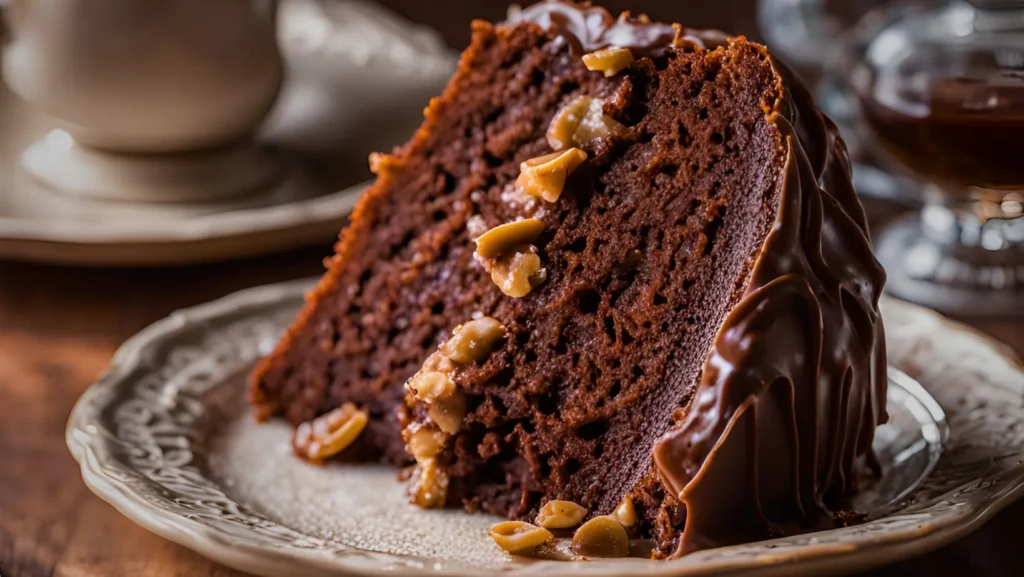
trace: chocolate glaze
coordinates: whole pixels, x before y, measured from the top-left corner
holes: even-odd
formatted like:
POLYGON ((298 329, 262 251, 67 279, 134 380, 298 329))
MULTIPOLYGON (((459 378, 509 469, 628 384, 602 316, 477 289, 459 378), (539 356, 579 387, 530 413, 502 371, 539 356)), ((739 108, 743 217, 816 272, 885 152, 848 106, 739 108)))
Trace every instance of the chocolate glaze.
MULTIPOLYGON (((685 527, 673 557, 701 549, 835 524, 836 513, 844 508, 860 482, 878 471, 871 445, 875 428, 886 421, 886 364, 883 327, 877 304, 886 276, 872 253, 864 212, 853 190, 847 151, 834 124, 817 110, 808 91, 787 67, 772 60, 785 94, 765 118, 778 127, 786 159, 780 180, 781 198, 775 224, 753 266, 743 296, 720 328, 686 412, 656 444, 652 459, 664 488, 685 505, 685 527)), ((521 11, 516 18, 535 22, 566 38, 577 50, 587 52, 613 45, 632 49, 638 55, 664 55, 670 51, 717 47, 730 42, 722 33, 694 31, 627 17, 614 20, 606 10, 550 0, 521 11)))
POLYGON ((676 28, 671 25, 649 21, 646 17, 633 18, 625 12, 616 21, 605 8, 573 4, 555 0, 551 0, 530 6, 512 15, 510 22, 532 21, 546 29, 555 31, 571 43, 575 53, 581 54, 612 46, 630 49, 637 56, 655 56, 663 54, 673 47, 677 34, 676 28))

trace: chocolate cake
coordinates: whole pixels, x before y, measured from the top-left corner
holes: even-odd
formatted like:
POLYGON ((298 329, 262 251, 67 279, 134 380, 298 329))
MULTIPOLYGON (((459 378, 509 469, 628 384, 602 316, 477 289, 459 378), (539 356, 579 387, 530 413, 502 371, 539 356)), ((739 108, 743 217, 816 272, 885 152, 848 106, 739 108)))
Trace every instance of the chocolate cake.
POLYGON ((615 517, 632 536, 651 537, 658 557, 840 524, 850 517, 850 497, 878 471, 871 446, 875 427, 887 419, 884 335, 877 305, 885 276, 872 254, 865 217, 851 185, 847 153, 834 125, 816 109, 806 88, 761 46, 741 38, 684 29, 556 0, 529 7, 502 24, 473 23, 473 39, 447 89, 426 108, 424 124, 405 147, 370 160, 378 180, 360 202, 341 237, 328 271, 291 329, 253 374, 249 397, 260 419, 282 414, 301 429, 295 444, 305 456, 411 465, 411 496, 422 506, 456 506, 532 521, 543 505, 561 499, 581 519, 615 517), (345 427, 345 443, 319 443, 338 427, 345 427))

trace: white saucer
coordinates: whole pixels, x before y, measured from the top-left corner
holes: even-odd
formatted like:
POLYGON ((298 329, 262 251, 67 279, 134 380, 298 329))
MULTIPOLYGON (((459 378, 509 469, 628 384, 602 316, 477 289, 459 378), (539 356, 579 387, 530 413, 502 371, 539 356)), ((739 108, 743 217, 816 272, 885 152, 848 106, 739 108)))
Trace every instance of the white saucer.
POLYGON ((285 0, 281 5, 279 38, 289 74, 280 98, 261 132, 262 153, 274 155, 284 166, 284 177, 260 193, 214 202, 159 204, 104 201, 62 194, 33 179, 18 163, 27 146, 54 128, 54 123, 29 109, 0 85, 0 258, 93 265, 152 266, 220 260, 286 250, 314 243, 326 243, 336 236, 371 175, 365 166, 368 153, 388 149, 405 141, 422 120, 421 112, 430 97, 439 93, 454 69, 455 56, 434 32, 412 24, 375 5, 347 1, 321 6, 311 0, 285 0))
POLYGON ((883 298, 890 362, 889 423, 876 430, 875 443, 884 472, 880 481, 861 495, 855 507, 869 514, 864 523, 838 529, 697 552, 674 561, 631 559, 581 562, 539 561, 508 557, 485 534, 496 518, 453 510, 425 510, 409 505, 395 470, 376 466, 310 466, 293 457, 289 442, 291 429, 281 421, 256 426, 244 401, 245 378, 254 362, 269 351, 293 318, 312 282, 302 281, 256 288, 171 315, 130 339, 117 351, 110 369, 80 398, 68 422, 67 441, 89 487, 139 525, 226 565, 262 576, 465 576, 496 573, 510 577, 545 575, 552 577, 683 577, 726 574, 732 577, 788 577, 850 573, 919 555, 967 534, 1024 492, 1024 372, 1012 354, 983 336, 915 305, 883 298))

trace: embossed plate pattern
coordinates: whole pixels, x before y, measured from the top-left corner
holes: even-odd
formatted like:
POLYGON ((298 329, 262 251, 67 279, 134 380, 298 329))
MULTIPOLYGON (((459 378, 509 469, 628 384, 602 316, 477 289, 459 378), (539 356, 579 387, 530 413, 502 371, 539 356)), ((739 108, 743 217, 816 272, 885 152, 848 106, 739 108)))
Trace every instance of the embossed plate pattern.
POLYGON ((883 302, 892 365, 890 405, 891 421, 875 438, 887 472, 875 488, 862 496, 860 506, 871 514, 864 525, 702 552, 669 563, 637 559, 580 563, 517 561, 500 552, 483 534, 494 518, 455 511, 423 511, 407 505, 393 470, 375 466, 312 467, 292 458, 288 446, 289 429, 282 423, 255 426, 241 401, 245 374, 292 319, 310 280, 252 289, 167 317, 130 340, 118 351, 109 370, 79 401, 68 424, 67 441, 89 487, 138 524, 222 563, 261 575, 357 575, 398 574, 468 575, 491 569, 509 575, 791 575, 851 572, 923 553, 969 532, 1024 491, 1024 374, 1011 353, 984 337, 924 309, 893 300, 883 302))

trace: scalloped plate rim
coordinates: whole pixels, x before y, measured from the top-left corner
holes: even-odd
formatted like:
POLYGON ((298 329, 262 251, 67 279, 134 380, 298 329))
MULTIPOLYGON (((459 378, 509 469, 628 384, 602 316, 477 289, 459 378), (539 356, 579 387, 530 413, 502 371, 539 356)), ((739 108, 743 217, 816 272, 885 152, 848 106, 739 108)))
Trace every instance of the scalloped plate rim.
MULTIPOLYGON (((87 415, 96 399, 141 364, 144 350, 189 324, 228 313, 268 304, 303 294, 315 285, 315 279, 300 280, 249 288, 191 308, 179 310, 141 330, 116 350, 110 366, 81 397, 70 414, 65 436, 71 455, 79 462, 85 484, 97 495, 134 522, 148 530, 225 565, 259 575, 305 574, 314 575, 394 575, 396 567, 383 561, 396 555, 348 548, 364 559, 380 558, 379 563, 350 563, 326 551, 303 549, 288 550, 253 545, 194 520, 155 508, 143 496, 117 484, 116 478, 101 470, 99 450, 89 439, 87 415)), ((625 561, 598 563, 545 562, 565 568, 561 575, 626 575, 642 571, 644 575, 681 577, 691 575, 754 574, 762 576, 825 572, 835 575, 868 569, 929 552, 973 532, 999 511, 1024 495, 1024 464, 1013 468, 1014 476, 979 508, 967 508, 943 519, 870 539, 865 545, 842 545, 826 542, 758 557, 756 567, 749 561, 722 560, 695 564, 680 560, 655 563, 625 561)), ((1019 372, 1023 368, 1011 349, 984 333, 950 320, 930 310, 900 301, 900 305, 931 316, 950 329, 970 333, 1019 372)), ((432 575, 472 575, 480 572, 464 565, 462 570, 422 568, 422 572, 432 575)), ((500 574, 510 576, 536 574, 537 564, 526 564, 500 574)), ((409 565, 401 565, 402 570, 411 571, 409 565)))

